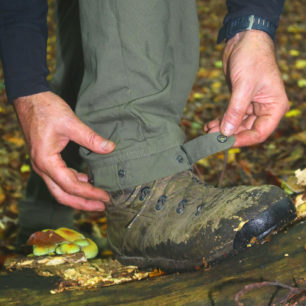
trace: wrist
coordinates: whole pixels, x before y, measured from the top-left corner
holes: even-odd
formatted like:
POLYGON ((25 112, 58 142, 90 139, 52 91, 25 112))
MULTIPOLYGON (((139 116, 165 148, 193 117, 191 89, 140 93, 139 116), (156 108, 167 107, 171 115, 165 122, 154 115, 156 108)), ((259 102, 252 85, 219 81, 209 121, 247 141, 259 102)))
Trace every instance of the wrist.
POLYGON ((44 91, 46 92, 42 92, 30 95, 18 97, 13 100, 13 105, 15 109, 23 108, 22 107, 21 105, 25 104, 24 107, 29 106, 28 104, 34 103, 38 101, 43 100, 44 97, 48 97, 48 96, 53 93, 49 91, 44 91))
POLYGON ((222 28, 220 29, 217 41, 218 44, 224 40, 228 41, 238 33, 246 31, 255 30, 260 31, 269 35, 273 42, 275 40, 276 28, 275 24, 268 20, 258 16, 252 15, 247 16, 243 16, 230 20, 224 24, 222 28))
POLYGON ((270 36, 266 33, 262 31, 258 30, 248 30, 250 31, 245 31, 237 33, 230 39, 228 40, 224 49, 223 59, 223 63, 225 63, 228 59, 234 48, 238 45, 243 43, 244 41, 250 48, 250 52, 259 46, 259 47, 264 49, 269 48, 274 54, 274 44, 270 36))
POLYGON ((16 112, 18 116, 26 111, 27 109, 32 108, 33 95, 28 96, 20 97, 19 97, 13 100, 13 105, 16 112))
POLYGON ((48 105, 48 97, 51 95, 49 94, 53 95, 51 91, 47 91, 45 92, 41 92, 36 94, 19 97, 13 100, 13 105, 16 113, 21 125, 23 126, 23 121, 26 120, 30 120, 34 113, 37 113, 37 111, 41 110, 42 106, 44 105, 48 105))

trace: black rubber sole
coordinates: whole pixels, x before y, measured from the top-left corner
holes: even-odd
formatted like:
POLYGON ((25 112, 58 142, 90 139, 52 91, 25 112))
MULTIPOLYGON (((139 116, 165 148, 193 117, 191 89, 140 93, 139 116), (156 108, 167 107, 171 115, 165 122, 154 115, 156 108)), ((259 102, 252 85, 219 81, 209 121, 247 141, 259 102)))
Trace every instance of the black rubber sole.
MULTIPOLYGON (((279 230, 296 218, 296 211, 292 202, 288 199, 284 198, 274 205, 262 213, 255 219, 251 220, 244 225, 241 230, 237 232, 233 242, 233 251, 226 255, 229 257, 241 251, 247 247, 251 240, 255 237, 258 242, 266 237, 274 230, 279 230)), ((120 255, 116 257, 118 261, 125 265, 132 265, 137 266, 142 269, 151 268, 159 268, 163 271, 167 272, 184 271, 193 271, 197 269, 196 267, 203 267, 203 259, 183 260, 159 257, 135 257, 120 255)), ((214 264, 222 260, 223 258, 216 258, 208 264, 214 264)))

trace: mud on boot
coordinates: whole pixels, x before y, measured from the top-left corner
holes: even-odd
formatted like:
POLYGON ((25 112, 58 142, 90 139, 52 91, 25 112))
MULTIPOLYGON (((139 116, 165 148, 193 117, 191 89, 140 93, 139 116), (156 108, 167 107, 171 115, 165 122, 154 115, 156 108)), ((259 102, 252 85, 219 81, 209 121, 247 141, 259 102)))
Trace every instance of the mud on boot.
POLYGON ((252 187, 248 186, 241 186, 229 188, 215 188, 201 182, 195 174, 188 170, 150 183, 139 186, 132 190, 119 191, 111 193, 112 203, 107 207, 108 237, 111 246, 118 260, 122 263, 128 265, 136 265, 143 268, 158 267, 165 271, 193 270, 195 266, 202 266, 204 262, 213 262, 228 254, 241 250, 254 241, 263 239, 273 230, 279 229, 296 217, 295 207, 280 188, 270 185, 252 187))

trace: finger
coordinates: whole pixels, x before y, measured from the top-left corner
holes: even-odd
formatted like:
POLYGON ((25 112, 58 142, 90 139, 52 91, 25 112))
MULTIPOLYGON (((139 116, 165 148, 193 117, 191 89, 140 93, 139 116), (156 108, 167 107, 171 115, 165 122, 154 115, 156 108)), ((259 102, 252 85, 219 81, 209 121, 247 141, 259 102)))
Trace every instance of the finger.
POLYGON ((52 194, 58 202, 67 206, 69 206, 75 209, 87 211, 103 211, 105 210, 105 206, 103 202, 91 200, 76 196, 69 194, 64 191, 50 178, 47 175, 43 174, 42 177, 44 180, 48 188, 52 194))
POLYGON ((234 89, 230 100, 229 105, 225 113, 221 123, 221 133, 227 136, 231 136, 236 132, 242 121, 248 109, 251 99, 250 94, 247 90, 247 86, 243 84, 235 89, 234 89))
POLYGON ((216 120, 211 121, 206 124, 205 123, 204 130, 205 132, 209 132, 207 131, 215 127, 220 125, 220 120, 218 119, 214 119, 216 120))
POLYGON ((254 109, 253 104, 254 103, 249 104, 248 109, 247 107, 246 114, 249 115, 250 115, 254 113, 254 109))
POLYGON ((244 129, 248 129, 248 130, 252 129, 253 126, 255 121, 256 121, 257 117, 258 116, 252 115, 250 116, 249 116, 243 120, 242 125, 242 126, 244 129))
POLYGON ((253 116, 255 115, 251 116, 245 116, 245 117, 242 122, 240 126, 238 128, 234 135, 236 135, 242 132, 243 131, 252 129, 254 123, 257 118, 257 116, 253 116))
POLYGON ((254 122, 251 130, 245 130, 235 135, 236 140, 234 145, 235 147, 248 146, 260 143, 266 140, 269 136, 275 129, 277 126, 271 118, 272 117, 268 115, 266 116, 262 116, 256 119, 254 122))
POLYGON ((78 180, 77 175, 70 169, 66 165, 59 155, 56 155, 49 158, 47 166, 46 166, 40 162, 40 167, 38 167, 41 171, 49 177, 64 191, 69 194, 92 200, 96 200, 105 202, 109 202, 110 198, 107 192, 93 186, 87 182, 85 182, 78 180))
POLYGON ((115 145, 113 142, 102 137, 95 132, 89 127, 79 120, 75 120, 74 122, 67 127, 66 135, 73 141, 82 146, 96 153, 101 154, 106 154, 111 152, 115 149, 115 145))
POLYGON ((220 125, 220 120, 218 119, 214 119, 216 120, 211 121, 207 124, 210 129, 220 125))
POLYGON ((74 172, 78 179, 79 180, 83 182, 87 182, 89 181, 88 176, 87 174, 78 172, 74 169, 73 168, 69 168, 70 170, 74 172))
POLYGON ((220 128, 221 127, 217 126, 213 128, 208 131, 208 135, 210 133, 220 132, 220 128))

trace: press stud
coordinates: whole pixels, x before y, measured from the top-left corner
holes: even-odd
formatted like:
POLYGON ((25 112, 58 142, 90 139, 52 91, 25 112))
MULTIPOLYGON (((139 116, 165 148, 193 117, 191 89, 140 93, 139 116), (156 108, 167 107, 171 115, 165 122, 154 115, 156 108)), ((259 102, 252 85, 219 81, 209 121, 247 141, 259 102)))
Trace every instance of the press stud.
POLYGON ((224 135, 220 134, 217 136, 217 140, 221 143, 225 143, 226 142, 228 137, 224 135))
POLYGON ((120 177, 124 177, 125 175, 126 174, 124 169, 120 169, 118 172, 118 176, 120 177))
POLYGON ((180 155, 179 154, 176 158, 176 159, 179 163, 183 163, 184 162, 184 158, 180 155))

